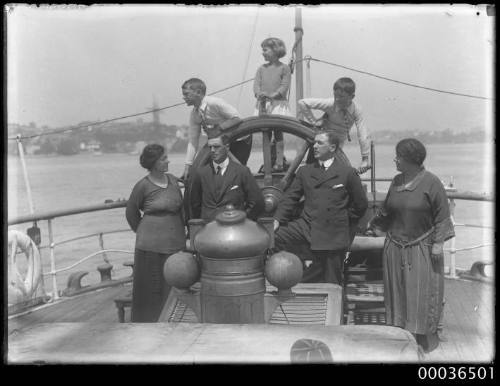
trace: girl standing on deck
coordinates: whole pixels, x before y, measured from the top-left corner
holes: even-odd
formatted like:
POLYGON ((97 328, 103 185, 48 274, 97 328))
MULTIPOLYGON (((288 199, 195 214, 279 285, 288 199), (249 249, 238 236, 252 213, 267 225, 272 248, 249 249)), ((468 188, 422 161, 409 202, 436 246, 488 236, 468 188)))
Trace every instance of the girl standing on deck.
POLYGON ((185 235, 183 215, 183 198, 175 176, 167 173, 169 160, 163 146, 158 144, 149 144, 144 149, 140 157, 140 165, 149 171, 148 175, 136 183, 129 198, 126 209, 126 218, 131 228, 136 234, 131 318, 131 322, 157 322, 170 291, 170 287, 163 278, 163 267, 166 260, 170 255, 185 248, 185 235))
MULTIPOLYGON (((257 100, 255 115, 266 114, 277 114, 281 115, 292 116, 287 98, 291 79, 291 71, 289 67, 278 60, 286 55, 285 43, 280 39, 276 38, 267 38, 261 44, 262 50, 262 54, 267 63, 260 66, 257 71, 254 81, 254 93, 257 100)), ((273 167, 273 171, 283 171, 284 150, 283 133, 275 129, 274 134, 276 145, 276 161, 273 167)))

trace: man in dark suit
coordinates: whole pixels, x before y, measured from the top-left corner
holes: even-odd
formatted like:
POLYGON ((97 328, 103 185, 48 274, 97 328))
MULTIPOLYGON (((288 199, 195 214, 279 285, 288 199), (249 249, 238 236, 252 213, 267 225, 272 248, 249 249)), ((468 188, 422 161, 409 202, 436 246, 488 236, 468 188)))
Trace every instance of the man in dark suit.
POLYGON ((339 138, 332 132, 321 132, 315 136, 314 151, 315 162, 304 166, 299 169, 292 184, 283 197, 279 204, 274 216, 275 241, 276 249, 280 250, 289 248, 292 244, 305 244, 309 246, 315 258, 322 266, 325 283, 342 284, 342 266, 346 252, 349 248, 353 238, 352 231, 367 209, 368 202, 359 177, 354 168, 339 162, 335 152, 339 145, 339 138), (304 208, 299 218, 292 220, 292 214, 302 196, 304 196, 304 208))
POLYGON ((212 221, 219 212, 223 211, 226 205, 231 204, 237 209, 246 211, 248 218, 255 220, 264 208, 264 199, 261 191, 248 167, 242 165, 228 158, 229 146, 227 138, 218 130, 209 135, 207 144, 211 155, 211 162, 201 167, 194 173, 190 201, 193 218, 201 218, 207 221, 212 221))

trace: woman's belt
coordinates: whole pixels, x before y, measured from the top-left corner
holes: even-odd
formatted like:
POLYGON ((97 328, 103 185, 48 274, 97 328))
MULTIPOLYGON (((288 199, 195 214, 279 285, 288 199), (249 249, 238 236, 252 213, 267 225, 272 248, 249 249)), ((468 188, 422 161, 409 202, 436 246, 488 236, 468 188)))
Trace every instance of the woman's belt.
POLYGON ((389 231, 387 235, 388 240, 392 242, 402 248, 406 248, 417 244, 428 237, 434 232, 435 228, 434 225, 433 227, 423 234, 416 239, 415 239, 411 241, 404 241, 396 239, 389 231))
MULTIPOLYGON (((391 242, 396 245, 402 249, 413 246, 419 244, 423 240, 424 240, 434 232, 435 228, 434 225, 431 229, 412 241, 406 242, 399 240, 395 239, 389 231, 387 234, 387 241, 391 242)), ((404 270, 407 264, 409 270, 413 269, 412 268, 412 260, 411 253, 409 254, 402 253, 401 258, 401 269, 404 270)))
POLYGON ((165 217, 168 216, 178 215, 180 211, 179 209, 179 212, 170 212, 166 211, 158 212, 152 212, 144 213, 145 216, 165 217))

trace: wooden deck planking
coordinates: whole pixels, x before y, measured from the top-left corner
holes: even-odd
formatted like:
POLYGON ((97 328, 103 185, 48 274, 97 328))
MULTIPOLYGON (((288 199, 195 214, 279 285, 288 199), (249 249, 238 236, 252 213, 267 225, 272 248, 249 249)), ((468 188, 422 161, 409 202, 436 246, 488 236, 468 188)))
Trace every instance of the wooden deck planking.
MULTIPOLYGON (((490 343, 482 328, 482 323, 486 323, 488 316, 488 309, 478 308, 474 309, 477 303, 475 299, 483 296, 478 291, 481 287, 476 286, 478 283, 468 281, 467 285, 454 285, 455 292, 458 296, 452 300, 456 301, 456 298, 467 300, 462 302, 456 302, 462 306, 461 313, 458 305, 453 308, 457 320, 461 320, 460 327, 470 345, 469 352, 474 359, 472 360, 480 360, 488 357, 490 343)), ((489 312, 489 318, 491 318, 491 312, 489 312)))
POLYGON ((447 340, 446 342, 440 342, 440 347, 445 354, 443 357, 438 356, 439 352, 437 351, 426 355, 429 359, 437 361, 452 361, 454 357, 459 358, 465 361, 470 361, 474 359, 475 355, 470 350, 470 344, 471 340, 465 326, 471 324, 470 319, 464 317, 464 301, 468 303, 467 299, 463 299, 460 289, 455 288, 453 281, 449 281, 445 293, 445 297, 447 300, 444 310, 443 327, 443 334, 447 340), (453 296, 449 296, 451 289, 453 296), (456 349, 456 353, 452 352, 456 349))
POLYGON ((476 316, 479 318, 478 322, 479 322, 478 326, 483 327, 484 332, 493 331, 492 326, 493 319, 492 316, 494 315, 493 310, 493 285, 481 285, 481 283, 470 281, 468 283, 471 290, 465 290, 466 286, 456 286, 457 290, 462 291, 462 296, 468 298, 471 308, 469 313, 476 316))
MULTIPOLYGON (((494 302, 492 288, 491 284, 490 286, 484 286, 482 292, 479 286, 476 291, 481 301, 476 303, 473 298, 471 299, 472 311, 468 314, 473 320, 478 331, 478 334, 483 344, 482 346, 485 350, 488 356, 493 356, 494 338, 494 310, 493 306, 494 302)), ((470 298, 473 292, 466 291, 470 298)))
POLYGON ((424 356, 424 361, 429 362, 486 362, 493 359, 493 331, 492 320, 493 316, 492 309, 492 285, 476 282, 450 279, 445 281, 445 295, 446 303, 444 308, 443 329, 443 335, 447 341, 441 342, 439 347, 435 351, 424 356), (479 307, 474 312, 474 307, 480 303, 479 307))
POLYGON ((129 292, 131 287, 130 283, 113 287, 109 287, 97 292, 92 292, 65 299, 57 304, 47 306, 24 315, 9 319, 8 324, 9 331, 13 329, 19 329, 31 325, 43 323, 64 322, 118 322, 117 310, 114 303, 115 299, 129 292))
POLYGON ((459 358, 464 361, 469 361, 473 360, 475 355, 470 350, 470 343, 469 334, 464 331, 461 325, 464 321, 459 319, 463 312, 461 304, 457 306, 462 310, 456 310, 457 305, 454 303, 452 307, 451 303, 449 308, 445 309, 445 316, 443 322, 443 336, 448 340, 444 342, 440 342, 440 345, 447 355, 443 358, 437 357, 437 353, 432 353, 428 354, 429 358, 430 359, 438 361, 451 361, 455 358, 459 358), (453 349, 457 351, 453 353, 453 349))

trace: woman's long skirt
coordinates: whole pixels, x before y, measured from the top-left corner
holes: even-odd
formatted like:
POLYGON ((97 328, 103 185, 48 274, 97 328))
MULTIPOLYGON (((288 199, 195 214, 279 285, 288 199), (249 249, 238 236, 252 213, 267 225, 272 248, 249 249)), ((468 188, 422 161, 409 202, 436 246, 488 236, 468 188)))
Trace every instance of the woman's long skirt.
POLYGON ((430 334, 436 332, 442 310, 444 291, 444 259, 443 254, 435 264, 431 259, 431 247, 429 237, 414 245, 403 247, 387 237, 385 244, 383 254, 384 270, 383 270, 386 317, 387 324, 401 327, 415 334, 430 334))
POLYGON ((134 266, 132 300, 131 321, 138 323, 157 322, 169 294, 171 288, 165 281, 163 275, 163 265, 170 254, 166 254, 135 249, 134 266))

